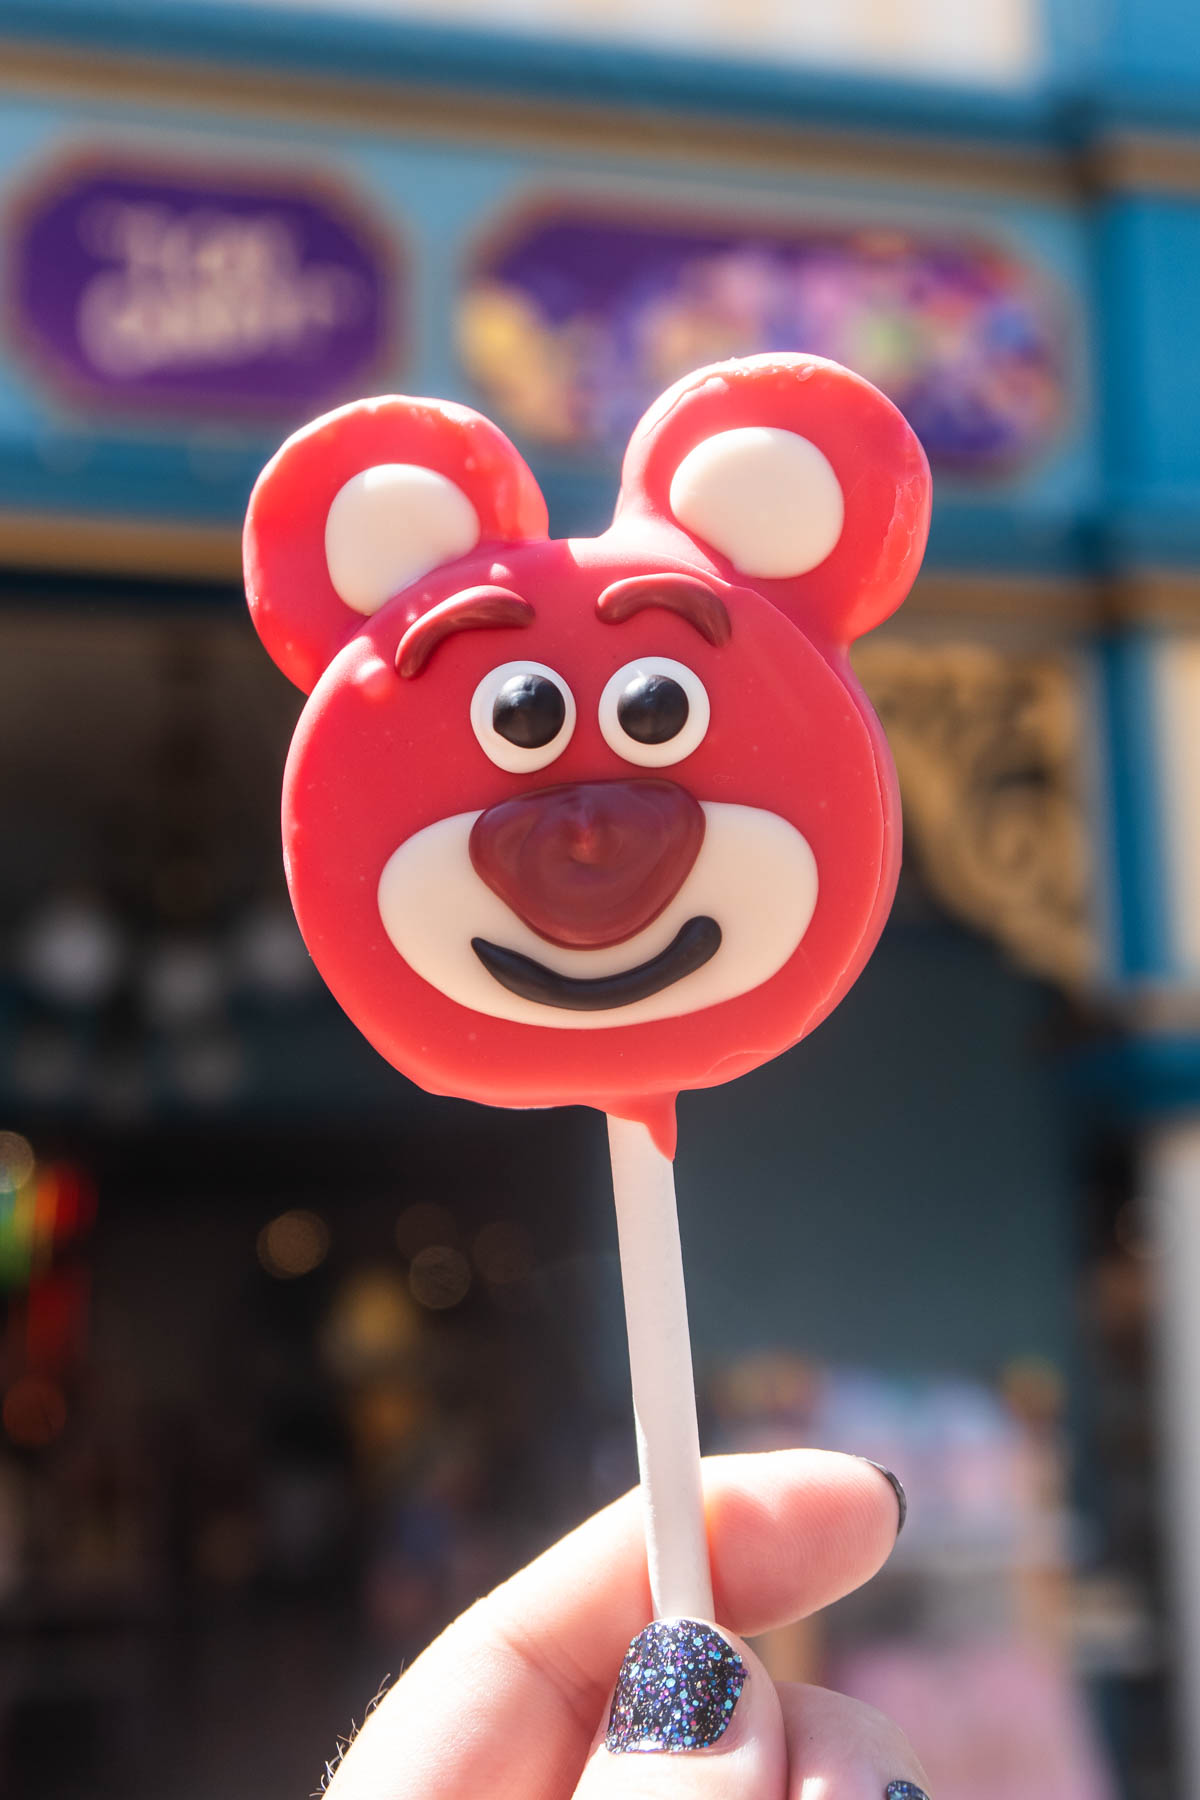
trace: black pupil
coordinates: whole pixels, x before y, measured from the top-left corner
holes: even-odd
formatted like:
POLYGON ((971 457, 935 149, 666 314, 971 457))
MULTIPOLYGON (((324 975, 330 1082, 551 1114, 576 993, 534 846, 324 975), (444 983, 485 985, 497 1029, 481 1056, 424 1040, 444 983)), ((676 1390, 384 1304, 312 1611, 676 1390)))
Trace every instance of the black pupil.
POLYGON ((534 673, 513 675, 503 684, 494 701, 492 720, 494 731, 518 748, 537 749, 550 744, 562 728, 566 715, 565 700, 559 687, 550 679, 534 673))
POLYGON ((624 732, 635 741, 647 745, 662 744, 676 737, 686 724, 689 713, 689 702, 683 686, 663 673, 643 673, 635 676, 626 686, 617 702, 617 718, 624 732))

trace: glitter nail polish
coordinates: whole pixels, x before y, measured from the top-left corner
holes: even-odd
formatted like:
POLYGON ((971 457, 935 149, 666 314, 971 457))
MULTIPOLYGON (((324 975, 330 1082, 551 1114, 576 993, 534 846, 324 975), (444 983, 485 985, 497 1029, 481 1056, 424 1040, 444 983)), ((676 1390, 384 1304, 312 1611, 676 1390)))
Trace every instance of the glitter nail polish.
POLYGON ((904 1780, 895 1780, 889 1783, 885 1791, 884 1800, 929 1800, 929 1796, 917 1784, 904 1780))
MULTIPOLYGON (((906 1492, 903 1484, 893 1471, 881 1463, 865 1457, 859 1458, 881 1474, 891 1486, 898 1506, 897 1538, 903 1530, 906 1521, 908 1506, 906 1492)), ((919 1795, 920 1789, 913 1792, 919 1795)), ((902 1795, 899 1800, 906 1800, 902 1795)))
POLYGON ((651 1622, 632 1642, 623 1661, 614 1696, 605 1742, 611 1752, 679 1752, 706 1748, 716 1743, 726 1730, 747 1678, 742 1658, 712 1627, 689 1619, 651 1622))

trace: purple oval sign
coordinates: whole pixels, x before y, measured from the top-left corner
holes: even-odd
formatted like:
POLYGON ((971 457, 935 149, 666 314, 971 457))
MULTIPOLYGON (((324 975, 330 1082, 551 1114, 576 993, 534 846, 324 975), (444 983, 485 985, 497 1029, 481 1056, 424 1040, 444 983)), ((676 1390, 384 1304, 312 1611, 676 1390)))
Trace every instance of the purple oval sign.
POLYGON ((373 230, 338 192, 266 175, 198 167, 157 172, 94 159, 49 171, 17 207, 13 220, 8 275, 10 320, 20 343, 75 400, 111 411, 146 405, 190 416, 311 410, 372 385, 371 376, 388 352, 394 310, 390 259, 373 230))

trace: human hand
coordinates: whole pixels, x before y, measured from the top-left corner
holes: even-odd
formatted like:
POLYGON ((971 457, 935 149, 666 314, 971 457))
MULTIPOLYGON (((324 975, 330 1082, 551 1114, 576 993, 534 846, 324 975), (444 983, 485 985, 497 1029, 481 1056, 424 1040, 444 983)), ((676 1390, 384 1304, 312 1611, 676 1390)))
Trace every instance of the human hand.
POLYGON ((871 1708, 821 1688, 774 1682, 738 1634, 756 1634, 804 1617, 863 1584, 888 1558, 897 1534, 897 1496, 876 1467, 852 1457, 798 1450, 710 1459, 704 1464, 706 1507, 719 1634, 705 1621, 645 1627, 651 1608, 638 1496, 632 1493, 595 1516, 459 1618, 426 1650, 372 1713, 336 1771, 330 1800, 685 1800, 924 1800, 925 1773, 900 1730, 871 1708))

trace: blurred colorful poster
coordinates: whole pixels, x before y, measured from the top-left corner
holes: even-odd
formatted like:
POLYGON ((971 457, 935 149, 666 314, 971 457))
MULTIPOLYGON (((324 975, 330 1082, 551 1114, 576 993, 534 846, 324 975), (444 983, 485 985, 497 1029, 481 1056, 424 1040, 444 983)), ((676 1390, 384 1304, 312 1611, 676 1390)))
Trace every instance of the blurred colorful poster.
POLYGON ((1042 274, 1004 247, 974 239, 865 226, 758 230, 738 222, 686 225, 667 219, 619 217, 566 206, 545 208, 494 238, 477 262, 461 296, 457 321, 460 354, 485 403, 528 439, 593 451, 618 452, 642 411, 666 385, 697 366, 726 357, 782 349, 804 349, 848 364, 881 386, 908 415, 935 465, 975 480, 1015 474, 1051 449, 1070 408, 1070 374, 1062 303, 1042 274))
MULTIPOLYGON (((927 1770, 935 1800, 1116 1800, 1117 1789, 1078 1668, 1072 1563, 1079 1535, 1068 1505, 1066 1391, 1059 1371, 1038 1359, 1016 1359, 994 1385, 955 1374, 909 1374, 820 1365, 781 1348, 744 1357, 715 1371, 707 1394, 710 1428, 723 1449, 752 1450, 807 1444, 863 1456, 902 1473, 909 1503, 907 1520, 888 1564, 862 1592, 807 1623, 800 1676, 843 1690, 894 1718, 908 1734, 927 1770)), ((778 1635, 763 1649, 770 1668, 784 1673, 798 1647, 778 1635)))
POLYGON ((893 1717, 920 1750, 937 1800, 1116 1800, 1116 1789, 1075 1681, 1062 1663, 1029 1644, 992 1642, 938 1649, 907 1644, 866 1648, 840 1662, 831 1678, 844 1691, 893 1717))
POLYGON ((178 417, 303 413, 369 388, 390 347, 396 305, 391 252, 349 196, 319 178, 154 158, 142 163, 98 149, 42 170, 10 209, 6 315, 18 346, 40 375, 88 411, 163 409, 178 417))

